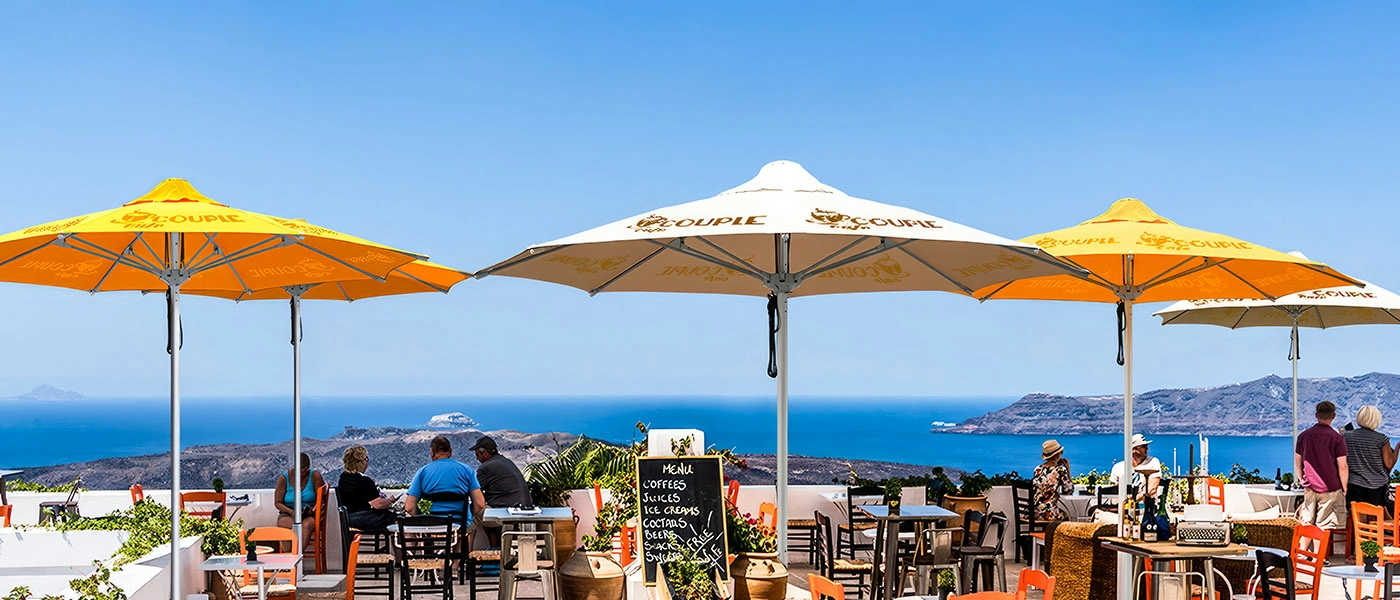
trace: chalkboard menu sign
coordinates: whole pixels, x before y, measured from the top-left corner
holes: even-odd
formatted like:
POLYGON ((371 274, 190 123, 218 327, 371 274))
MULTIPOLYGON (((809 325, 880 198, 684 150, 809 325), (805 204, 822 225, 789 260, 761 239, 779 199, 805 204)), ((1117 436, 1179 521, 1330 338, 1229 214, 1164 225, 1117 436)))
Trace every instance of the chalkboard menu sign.
POLYGON ((722 580, 729 580, 725 509, 720 457, 649 457, 637 459, 639 514, 639 535, 646 585, 655 585, 659 572, 657 565, 676 559, 679 548, 688 548, 699 560, 708 562, 718 570, 722 580))

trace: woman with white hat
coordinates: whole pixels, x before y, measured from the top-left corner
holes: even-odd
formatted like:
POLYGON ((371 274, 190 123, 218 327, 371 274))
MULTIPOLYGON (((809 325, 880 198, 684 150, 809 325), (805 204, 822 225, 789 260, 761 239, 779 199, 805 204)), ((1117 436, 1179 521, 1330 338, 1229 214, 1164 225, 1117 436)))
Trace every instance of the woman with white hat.
POLYGON ((1068 460, 1063 457, 1063 448, 1056 440, 1050 439, 1042 443, 1042 458, 1044 462, 1036 467, 1032 479, 1035 492, 1035 501, 1036 521, 1043 522, 1066 520, 1067 516, 1060 503, 1059 495, 1073 492, 1074 486, 1070 473, 1068 460))
MULTIPOLYGON (((1161 480, 1161 465, 1159 459, 1148 456, 1148 446, 1151 442, 1145 439, 1142 434, 1134 434, 1131 440, 1133 464, 1133 473, 1131 483, 1136 489, 1136 499, 1143 499, 1149 496, 1155 497, 1161 480)), ((1124 469, 1124 463, 1120 461, 1112 467, 1111 478, 1114 485, 1118 485, 1123 475, 1124 469)))

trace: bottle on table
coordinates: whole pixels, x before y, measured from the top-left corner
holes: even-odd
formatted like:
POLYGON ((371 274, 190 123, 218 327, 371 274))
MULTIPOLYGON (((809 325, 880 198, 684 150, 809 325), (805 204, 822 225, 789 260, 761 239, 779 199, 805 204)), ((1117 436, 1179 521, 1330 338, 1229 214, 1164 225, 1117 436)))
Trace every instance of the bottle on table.
POLYGON ((1133 538, 1141 540, 1143 538, 1143 527, 1146 522, 1146 513, 1143 501, 1137 501, 1135 510, 1136 520, 1133 538))
POLYGON ((1159 529, 1159 524, 1154 504, 1154 499, 1149 496, 1146 500, 1143 515, 1143 523, 1141 529, 1141 540, 1145 542, 1156 542, 1160 540, 1159 529))
POLYGON ((1275 490, 1284 490, 1285 488, 1282 483, 1281 474, 1281 468, 1276 468, 1276 474, 1274 482, 1275 484, 1275 490))

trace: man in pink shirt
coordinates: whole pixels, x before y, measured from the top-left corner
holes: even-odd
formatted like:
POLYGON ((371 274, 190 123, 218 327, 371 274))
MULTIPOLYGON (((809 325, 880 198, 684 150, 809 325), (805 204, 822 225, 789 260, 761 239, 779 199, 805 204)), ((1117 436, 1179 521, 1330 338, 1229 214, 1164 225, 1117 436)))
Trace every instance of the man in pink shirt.
POLYGON ((1345 526, 1347 514, 1345 498, 1348 478, 1346 445, 1343 436, 1331 427, 1336 413, 1335 405, 1330 400, 1317 403, 1315 415, 1318 422, 1312 427, 1299 434, 1295 451, 1295 472, 1299 473, 1304 487, 1303 503, 1298 512, 1299 520, 1304 524, 1310 524, 1325 528, 1345 526))

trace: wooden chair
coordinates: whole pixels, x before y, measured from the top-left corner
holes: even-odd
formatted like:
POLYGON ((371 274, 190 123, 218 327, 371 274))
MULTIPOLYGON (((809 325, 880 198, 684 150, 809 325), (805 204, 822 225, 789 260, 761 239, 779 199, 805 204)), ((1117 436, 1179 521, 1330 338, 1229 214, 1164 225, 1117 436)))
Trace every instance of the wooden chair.
MULTIPOLYGON (((632 523, 623 523, 619 533, 613 539, 614 552, 618 558, 619 564, 626 568, 633 561, 637 548, 637 526, 632 523)), ((594 481, 594 503, 595 511, 600 510, 604 503, 600 483, 594 481)), ((731 488, 737 496, 737 481, 732 480, 731 488)))
MULTIPOLYGON (((808 564, 815 565, 816 561, 816 539, 818 522, 813 519, 788 519, 788 546, 790 552, 798 552, 806 549, 808 557, 808 564)), ((790 560, 793 555, 790 553, 790 560)))
POLYGON ((777 532, 777 508, 774 503, 766 502, 760 504, 758 517, 760 524, 764 527, 771 533, 777 532))
POLYGON ((1292 561, 1288 557, 1270 552, 1256 551, 1256 557, 1258 578, 1260 583, 1259 592, 1261 600, 1272 600, 1276 598, 1283 600, 1293 600, 1295 596, 1295 575, 1292 561), (1275 572, 1282 570, 1282 577, 1278 579, 1273 578, 1270 571, 1275 572))
POLYGON ((416 594, 434 594, 450 600, 452 596, 452 585, 451 564, 454 542, 450 518, 443 516, 413 516, 399 518, 399 529, 392 539, 393 553, 398 571, 396 578, 399 584, 399 598, 411 598, 416 594), (405 532, 409 527, 440 528, 440 532, 414 534, 405 532), (426 576, 415 577, 414 571, 428 572, 426 576))
POLYGON ((867 542, 856 542, 860 531, 877 528, 878 521, 857 508, 862 505, 877 504, 883 501, 884 489, 877 486, 847 487, 847 522, 838 524, 837 528, 836 547, 837 553, 854 560, 856 551, 874 551, 874 538, 867 542))
POLYGON ((1224 490, 1225 482, 1212 477, 1206 477, 1207 486, 1206 493, 1206 504, 1211 505, 1218 506, 1224 509, 1224 490))
MULTIPOLYGON (((1360 548, 1364 541, 1374 541, 1384 547, 1385 535, 1383 527, 1384 511, 1382 507, 1370 503, 1358 502, 1351 505, 1351 512, 1352 534, 1354 544, 1353 548, 1356 564, 1361 565, 1364 558, 1360 548)), ((1362 598, 1361 588, 1362 584, 1359 580, 1356 584, 1356 598, 1362 598)), ((1379 597, 1380 587, 1380 582, 1375 582, 1373 598, 1379 597)))
POLYGON ((226 494, 221 492, 181 492, 180 497, 180 509, 192 517, 206 519, 214 518, 215 512, 222 518, 227 516, 226 494), (217 503, 218 507, 209 507, 206 511, 203 506, 217 503), (187 506, 190 504, 198 504, 201 506, 187 506))
MULTIPOLYGON (((259 545, 259 542, 276 545, 273 554, 298 554, 300 545, 295 534, 291 529, 276 527, 260 527, 252 530, 241 530, 240 535, 240 554, 247 554, 247 544, 259 545), (283 551, 283 544, 288 544, 289 551, 283 551)), ((265 572, 264 577, 267 582, 267 596, 285 596, 292 600, 296 599, 295 569, 287 571, 265 572)), ((256 572, 244 572, 242 582, 242 586, 239 591, 244 597, 256 597, 258 593, 256 572)))
POLYGON ((358 559, 361 538, 357 533, 347 545, 344 591, 306 593, 301 595, 301 600, 354 600, 354 594, 356 574, 356 567, 358 559))
POLYGON ((144 492, 142 486, 139 484, 133 484, 129 489, 133 505, 138 503, 144 499, 144 492))
POLYGON ((324 484, 316 489, 312 518, 309 526, 304 522, 306 541, 304 551, 304 558, 312 564, 315 573, 320 574, 326 572, 326 558, 324 549, 326 548, 326 528, 328 493, 328 484, 324 484))
POLYGON ((1330 547, 1330 534, 1325 530, 1313 525, 1300 525, 1295 529, 1292 550, 1293 588, 1295 596, 1310 596, 1313 600, 1317 600, 1322 568, 1330 547))
POLYGON ((1020 563, 1023 556, 1029 561, 1032 541, 1031 534, 1044 532, 1045 524, 1037 521, 1035 512, 1034 487, 1028 482, 1012 482, 1012 489, 1015 519, 1013 529, 1015 536, 1016 551, 1015 560, 1020 563))
POLYGON ((736 479, 731 479, 727 485, 726 501, 729 506, 737 507, 740 486, 740 482, 736 479))
POLYGON ((1026 598, 1029 589, 1033 587, 1042 591, 1042 600, 1053 600, 1056 581, 1055 577, 1049 576, 1046 572, 1027 568, 1022 570, 1019 575, 1017 597, 1022 599, 1026 598))
POLYGON ((11 528, 11 518, 13 507, 14 506, 6 504, 7 505, 0 505, 0 523, 0 527, 11 528))
POLYGON ((808 580, 811 596, 811 600, 821 600, 824 598, 830 598, 836 600, 845 600, 844 587, 840 584, 832 581, 820 575, 814 574, 808 574, 808 580))
POLYGON ((871 577, 873 585, 874 569, 873 564, 864 560, 838 558, 830 537, 831 519, 818 511, 814 511, 814 517, 818 524, 816 531, 817 535, 817 558, 815 569, 819 575, 829 580, 839 580, 854 581, 856 585, 857 597, 861 597, 862 589, 866 587, 866 577, 871 577))

